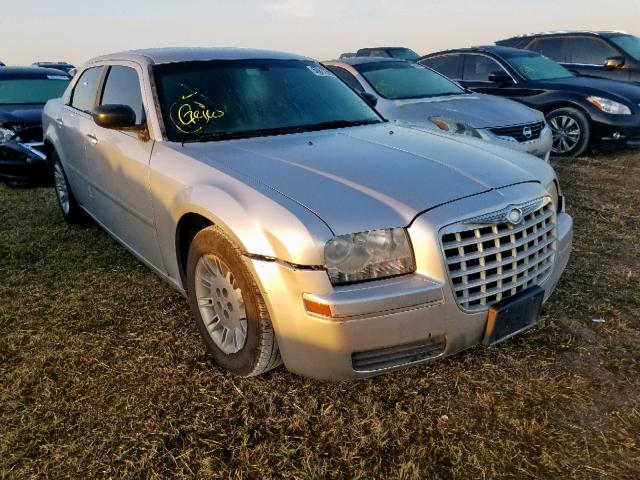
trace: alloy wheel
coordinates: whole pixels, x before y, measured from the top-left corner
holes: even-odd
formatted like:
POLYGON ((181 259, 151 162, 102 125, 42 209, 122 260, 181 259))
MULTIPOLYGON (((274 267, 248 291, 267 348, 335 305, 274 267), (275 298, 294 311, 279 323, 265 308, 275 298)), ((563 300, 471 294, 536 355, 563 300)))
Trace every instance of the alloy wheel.
POLYGON ((582 135, 582 130, 578 122, 570 116, 562 115, 551 118, 549 122, 553 136, 553 145, 552 149, 555 154, 565 154, 570 152, 577 146, 581 139, 582 135))
POLYGON ((70 209, 69 194, 67 185, 65 177, 61 167, 59 163, 54 163, 54 175, 55 189, 60 205, 62 209, 65 214, 69 214, 70 209))
POLYGON ((247 335, 247 319, 242 292, 229 267, 216 255, 210 254, 202 257, 197 262, 195 272, 195 293, 200 313, 209 335, 217 347, 226 354, 236 354, 245 346, 247 335))

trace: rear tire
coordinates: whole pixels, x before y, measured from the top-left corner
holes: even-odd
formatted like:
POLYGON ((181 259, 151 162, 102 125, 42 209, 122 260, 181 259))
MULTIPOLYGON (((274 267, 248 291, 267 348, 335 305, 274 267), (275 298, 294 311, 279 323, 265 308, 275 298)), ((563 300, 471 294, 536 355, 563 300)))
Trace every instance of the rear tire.
POLYGON ((552 153, 557 156, 568 157, 577 157, 585 153, 590 146, 591 138, 591 126, 588 117, 581 111, 574 108, 567 107, 554 110, 546 115, 546 119, 553 133, 553 142, 552 153))
POLYGON ((86 215, 77 202, 71 188, 59 158, 58 154, 54 151, 52 155, 52 166, 54 183, 54 187, 57 199, 65 221, 69 224, 81 224, 86 222, 86 215))
POLYGON ((187 265, 187 291, 189 303, 199 331, 208 350, 218 365, 230 372, 241 377, 250 377, 262 374, 280 365, 281 361, 276 336, 264 301, 258 287, 244 262, 240 251, 221 229, 214 225, 201 231, 194 237, 189 250, 187 265))

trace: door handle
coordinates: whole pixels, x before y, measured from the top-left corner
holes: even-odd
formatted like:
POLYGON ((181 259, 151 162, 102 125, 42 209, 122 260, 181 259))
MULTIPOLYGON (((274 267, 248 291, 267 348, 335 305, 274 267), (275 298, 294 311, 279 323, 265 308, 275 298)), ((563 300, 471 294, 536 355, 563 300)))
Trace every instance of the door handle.
POLYGON ((88 140, 91 145, 96 145, 98 142, 98 140, 96 136, 92 134, 88 134, 86 135, 88 139, 88 140))
POLYGON ((55 121, 59 127, 62 127, 64 124, 63 120, 61 119, 63 118, 57 118, 55 121))

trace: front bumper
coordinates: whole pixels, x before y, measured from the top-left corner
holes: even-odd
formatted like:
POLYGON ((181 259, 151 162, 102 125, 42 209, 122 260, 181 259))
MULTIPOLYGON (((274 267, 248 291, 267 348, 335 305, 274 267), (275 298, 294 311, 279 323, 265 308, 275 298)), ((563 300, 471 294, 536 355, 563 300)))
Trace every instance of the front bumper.
POLYGON ((14 181, 28 181, 47 178, 48 173, 48 161, 41 142, 33 143, 24 143, 11 140, 0 145, 0 179, 14 181))
POLYGON ((592 135, 592 143, 599 145, 630 146, 640 146, 640 114, 632 115, 611 115, 599 111, 595 113, 591 113, 593 130, 592 135))
POLYGON ((491 143, 525 153, 530 154, 549 162, 553 143, 553 136, 550 128, 546 125, 537 139, 524 142, 519 142, 513 138, 503 137, 499 137, 495 135, 488 129, 484 129, 480 131, 483 139, 491 143))
MULTIPOLYGON (((325 271, 294 270, 278 263, 246 259, 259 282, 273 322, 283 360, 289 370, 305 376, 327 379, 341 379, 371 376, 450 355, 479 344, 484 337, 488 312, 466 313, 459 307, 451 289, 438 237, 442 226, 468 218, 468 212, 490 211, 511 203, 515 204, 541 194, 540 185, 524 184, 476 197, 457 201, 420 216, 409 229, 416 256, 417 273, 403 277, 342 287, 332 287, 325 271), (303 298, 331 305, 334 315, 331 319, 310 314, 305 310, 303 298)), ((552 273, 541 286, 545 291, 545 300, 550 296, 567 264, 572 245, 572 219, 567 213, 559 213, 557 219, 557 250, 552 273)))

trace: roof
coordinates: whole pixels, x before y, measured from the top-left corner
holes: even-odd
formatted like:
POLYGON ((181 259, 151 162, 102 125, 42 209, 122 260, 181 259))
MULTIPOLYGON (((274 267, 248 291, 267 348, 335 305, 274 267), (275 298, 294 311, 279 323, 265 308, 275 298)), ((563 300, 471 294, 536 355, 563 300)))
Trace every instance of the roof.
POLYGON ((543 32, 533 33, 518 35, 504 39, 504 41, 510 40, 523 39, 532 37, 554 35, 566 35, 579 34, 602 35, 604 36, 620 34, 627 34, 627 32, 621 31, 600 31, 578 30, 573 31, 569 30, 561 30, 559 31, 547 31, 543 32))
POLYGON ((174 48, 159 48, 135 50, 114 53, 93 58, 88 63, 109 60, 128 60, 146 64, 159 64, 192 61, 261 59, 304 60, 310 60, 309 58, 297 55, 282 52, 252 49, 234 48, 224 48, 202 47, 193 48, 189 47, 176 47, 174 48))
POLYGON ((534 55, 536 54, 530 51, 515 48, 493 45, 488 45, 486 46, 481 46, 455 49, 447 50, 429 54, 422 58, 449 53, 466 53, 464 52, 474 53, 483 52, 496 55, 501 56, 512 54, 522 53, 534 55))
POLYGON ((322 63, 342 63, 353 66, 372 63, 391 62, 401 62, 406 63, 406 61, 401 59, 386 57, 349 57, 336 60, 327 61, 322 63))
POLYGON ((50 68, 38 67, 17 67, 5 66, 0 69, 0 77, 20 77, 43 76, 51 75, 52 76, 69 76, 60 70, 50 68))

